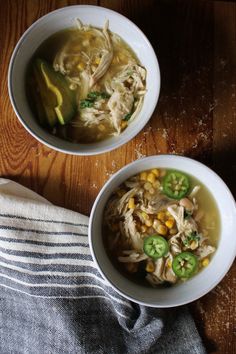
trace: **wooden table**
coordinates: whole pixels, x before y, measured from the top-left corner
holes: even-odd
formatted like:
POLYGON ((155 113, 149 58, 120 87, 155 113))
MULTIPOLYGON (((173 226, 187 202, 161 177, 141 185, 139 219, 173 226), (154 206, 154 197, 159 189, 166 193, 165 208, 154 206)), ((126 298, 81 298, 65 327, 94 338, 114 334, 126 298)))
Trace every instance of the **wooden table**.
MULTIPOLYGON (((165 153, 179 154, 192 157, 205 163, 221 175, 234 194, 236 194, 236 72, 236 3, 228 1, 174 0, 89 0, 85 1, 47 0, 0 0, 0 46, 1 50, 0 71, 1 84, 0 95, 0 176, 12 179, 34 190, 56 204, 89 215, 95 197, 109 176, 126 164, 144 156, 165 153), (110 153, 93 157, 84 157, 68 156, 45 147, 28 134, 18 121, 10 104, 7 88, 7 73, 9 60, 13 49, 22 33, 41 16, 57 8, 78 3, 97 4, 116 10, 131 19, 141 28, 151 41, 156 51, 160 64, 162 79, 161 95, 155 112, 150 122, 138 136, 126 145, 110 153)), ((235 285, 236 268, 235 264, 221 283, 209 294, 189 306, 196 320, 198 328, 209 353, 236 353, 236 316, 235 302, 236 298, 235 285)))

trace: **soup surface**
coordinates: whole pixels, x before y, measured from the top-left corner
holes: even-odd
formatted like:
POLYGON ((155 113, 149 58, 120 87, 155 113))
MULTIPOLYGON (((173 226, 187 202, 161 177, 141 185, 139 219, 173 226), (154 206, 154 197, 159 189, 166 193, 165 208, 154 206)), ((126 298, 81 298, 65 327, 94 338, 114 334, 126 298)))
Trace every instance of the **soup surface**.
POLYGON ((179 171, 154 168, 132 177, 126 181, 113 193, 108 201, 104 212, 103 223, 103 239, 108 255, 115 266, 126 276, 137 282, 155 287, 169 285, 185 281, 209 265, 212 256, 216 250, 220 231, 220 222, 219 213, 214 198, 205 186, 193 177, 179 171))
POLYGON ((114 135, 119 135, 135 117, 141 109, 145 93, 146 70, 142 67, 133 51, 117 34, 110 32, 106 23, 103 29, 82 25, 78 20, 77 27, 58 32, 44 41, 35 53, 26 76, 26 89, 31 107, 39 122, 43 126, 53 134, 63 139, 77 143, 89 143, 99 141, 114 135))

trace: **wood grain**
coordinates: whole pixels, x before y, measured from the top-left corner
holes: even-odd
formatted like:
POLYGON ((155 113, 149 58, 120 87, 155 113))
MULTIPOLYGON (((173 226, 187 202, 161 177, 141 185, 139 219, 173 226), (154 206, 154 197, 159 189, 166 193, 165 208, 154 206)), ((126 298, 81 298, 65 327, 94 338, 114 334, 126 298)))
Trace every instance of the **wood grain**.
MULTIPOLYGON (((235 158, 236 144, 236 2, 197 0, 102 0, 98 1, 36 0, 0 0, 0 46, 1 50, 0 75, 0 176, 11 178, 34 190, 56 204, 88 215, 98 192, 110 175, 128 163, 141 157, 154 154, 167 153, 179 154, 193 157, 207 164, 220 174, 236 195, 236 162, 235 158), (37 19, 50 11, 65 6, 80 3, 98 4, 119 11, 137 24, 149 38, 155 49, 160 64, 162 79, 161 95, 156 109, 149 123, 142 132, 129 143, 113 152, 93 157, 78 157, 56 152, 42 145, 29 135, 17 120, 9 101, 7 89, 7 70, 12 51, 17 41, 26 29, 37 19)), ((209 294, 190 306, 205 344, 209 353, 236 353, 235 322, 235 281, 236 269, 235 264, 221 283, 209 294)))

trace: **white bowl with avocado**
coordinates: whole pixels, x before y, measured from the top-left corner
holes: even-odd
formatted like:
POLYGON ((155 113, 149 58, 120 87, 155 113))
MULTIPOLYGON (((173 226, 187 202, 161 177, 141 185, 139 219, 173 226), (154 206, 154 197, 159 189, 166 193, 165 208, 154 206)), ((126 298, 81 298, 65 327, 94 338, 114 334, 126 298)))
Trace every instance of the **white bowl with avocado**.
MULTIPOLYGON (((158 100, 160 88, 160 74, 158 62, 154 51, 149 41, 139 28, 133 23, 125 17, 115 12, 105 8, 94 6, 81 5, 77 6, 71 6, 59 9, 44 16, 31 25, 31 26, 23 35, 17 44, 11 58, 8 75, 8 86, 10 99, 14 110, 19 120, 29 133, 42 143, 54 149, 65 153, 79 155, 93 155, 103 153, 117 148, 126 143, 141 131, 150 118, 154 110, 158 100), (58 32, 73 27, 78 17, 84 24, 89 24, 97 28, 102 28, 108 19, 109 25, 110 33, 118 33, 121 38, 129 45, 143 66, 146 70, 146 91, 141 109, 133 121, 129 123, 128 127, 117 136, 113 136, 100 141, 88 143, 81 143, 69 141, 54 135, 42 127, 38 119, 36 118, 29 101, 26 90, 26 75, 30 61, 42 43, 48 38, 58 32)), ((66 123, 74 112, 73 99, 66 91, 62 85, 50 75, 50 70, 44 62, 38 61, 36 70, 41 70, 50 92, 52 92, 60 104, 52 111, 47 114, 47 119, 54 124, 55 112, 60 125, 66 123)), ((85 105, 91 102, 85 100, 85 105)), ((48 99, 45 94, 44 100, 48 99)), ((60 80, 63 81, 62 75, 60 80)))

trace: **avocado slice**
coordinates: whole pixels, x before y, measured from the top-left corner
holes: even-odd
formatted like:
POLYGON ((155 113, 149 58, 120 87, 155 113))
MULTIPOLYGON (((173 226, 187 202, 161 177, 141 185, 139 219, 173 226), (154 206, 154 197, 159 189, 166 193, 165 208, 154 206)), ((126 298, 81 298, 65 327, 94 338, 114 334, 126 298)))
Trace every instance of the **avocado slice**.
POLYGON ((57 103, 54 109, 56 113, 59 123, 63 125, 67 123, 72 119, 76 112, 76 104, 75 95, 74 91, 70 90, 67 82, 64 76, 60 72, 55 72, 53 68, 46 62, 42 60, 38 59, 38 63, 47 87, 49 91, 53 92, 56 98, 57 103))
POLYGON ((66 124, 73 118, 76 113, 76 102, 75 95, 74 91, 70 90, 67 82, 64 76, 60 72, 55 72, 53 68, 45 61, 41 59, 36 59, 34 70, 40 94, 43 104, 48 122, 49 126, 55 126, 58 122, 62 125, 66 124))
POLYGON ((32 80, 30 84, 30 91, 31 97, 33 101, 32 104, 33 104, 35 109, 36 109, 37 116, 41 125, 43 126, 47 125, 46 116, 45 110, 43 104, 42 99, 38 91, 34 88, 37 87, 37 84, 35 80, 32 80))
POLYGON ((39 121, 41 125, 48 125, 52 127, 56 125, 58 121, 56 113, 54 109, 55 105, 57 104, 55 95, 47 88, 45 81, 37 66, 34 66, 33 69, 34 77, 36 85, 36 88, 32 86, 32 94, 38 117, 39 121))

